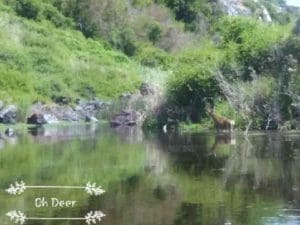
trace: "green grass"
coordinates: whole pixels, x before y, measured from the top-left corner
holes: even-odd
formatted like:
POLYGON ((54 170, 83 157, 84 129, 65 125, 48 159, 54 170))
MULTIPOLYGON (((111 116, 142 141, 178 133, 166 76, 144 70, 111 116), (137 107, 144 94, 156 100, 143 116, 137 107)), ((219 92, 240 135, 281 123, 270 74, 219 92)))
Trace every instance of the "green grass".
POLYGON ((94 96, 106 99, 118 97, 121 93, 135 90, 139 85, 141 79, 139 66, 122 53, 110 49, 106 44, 99 40, 86 39, 81 33, 70 29, 61 29, 54 26, 51 22, 44 20, 38 21, 30 20, 16 16, 9 8, 4 6, 0 2, 0 83, 1 87, 0 98, 7 102, 12 102, 21 103, 25 106, 30 104, 35 100, 49 101, 55 96, 70 96, 74 99, 78 97, 83 98, 90 98, 94 96))

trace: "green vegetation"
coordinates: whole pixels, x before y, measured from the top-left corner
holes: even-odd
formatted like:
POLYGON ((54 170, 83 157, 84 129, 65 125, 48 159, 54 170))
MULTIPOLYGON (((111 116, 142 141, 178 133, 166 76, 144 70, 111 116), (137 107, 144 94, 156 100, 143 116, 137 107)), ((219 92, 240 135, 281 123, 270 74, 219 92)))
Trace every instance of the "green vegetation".
POLYGON ((147 73, 162 74, 165 70, 168 75, 166 89, 166 99, 162 103, 161 110, 150 114, 147 126, 161 126, 169 122, 197 123, 207 121, 206 108, 216 106, 217 113, 235 119, 238 127, 242 129, 246 128, 263 129, 269 126, 270 120, 279 127, 292 118, 291 105, 299 103, 299 20, 295 23, 296 13, 285 10, 282 1, 245 1, 244 5, 252 13, 235 16, 228 16, 223 2, 213 3, 207 0, 140 0, 130 1, 112 0, 49 0, 45 1, 27 0, 5 0, 0 5, 1 15, 0 48, 0 84, 4 87, 0 92, 0 97, 8 102, 22 102, 22 109, 36 100, 50 101, 59 96, 71 96, 73 100, 77 98, 90 98, 96 96, 102 98, 115 98, 125 92, 135 92, 142 80, 147 80, 147 73), (273 21, 260 21, 269 14, 273 21))
MULTIPOLYGON (((191 118, 176 116, 184 122, 196 122, 202 119, 204 127, 211 127, 211 123, 207 125, 205 109, 208 104, 216 107, 216 112, 222 115, 235 120, 238 128, 245 129, 250 122, 252 129, 264 129, 268 119, 273 120, 280 118, 285 121, 290 119, 291 104, 296 101, 299 94, 298 88, 300 84, 297 77, 297 61, 299 57, 297 49, 299 39, 293 37, 290 25, 284 26, 273 24, 265 24, 253 19, 234 17, 224 17, 214 26, 220 37, 218 42, 204 41, 196 48, 188 49, 177 54, 173 70, 174 74, 169 81, 169 102, 179 108, 177 111, 185 111, 191 118)), ((195 129, 195 125, 189 125, 191 129, 195 129)))
MULTIPOLYGON (((138 65, 124 55, 111 49, 103 42, 85 38, 80 32, 69 29, 56 28, 56 24, 42 18, 37 21, 22 19, 16 16, 7 7, 3 7, 9 12, 1 12, 0 51, 0 82, 2 87, 0 95, 0 98, 10 102, 27 102, 29 104, 37 100, 43 100, 48 101, 55 98, 55 96, 70 96, 74 99, 78 97, 89 98, 96 96, 103 98, 112 98, 116 97, 125 91, 131 91, 137 88, 141 79, 138 65)), ((24 15, 31 18, 32 13, 24 15)))

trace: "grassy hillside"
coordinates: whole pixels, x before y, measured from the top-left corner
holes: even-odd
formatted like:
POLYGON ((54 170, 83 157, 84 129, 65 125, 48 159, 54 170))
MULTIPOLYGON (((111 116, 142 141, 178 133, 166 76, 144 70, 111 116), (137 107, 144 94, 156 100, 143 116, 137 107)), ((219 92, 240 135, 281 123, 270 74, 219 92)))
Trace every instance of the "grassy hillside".
POLYGON ((113 50, 106 44, 100 41, 85 38, 81 32, 75 30, 70 27, 58 27, 52 22, 46 19, 34 20, 17 16, 13 9, 0 3, 0 83, 1 87, 0 94, 0 99, 10 102, 26 102, 30 103, 37 100, 43 100, 48 101, 58 96, 71 96, 74 100, 76 97, 89 98, 95 96, 103 98, 113 98, 118 96, 122 92, 135 90, 138 86, 141 78, 139 70, 139 66, 122 53, 113 50))
POLYGON ((158 81, 166 80, 166 98, 159 109, 148 117, 151 124, 161 126, 171 121, 177 121, 185 123, 206 123, 210 120, 204 112, 208 105, 216 108, 217 113, 236 120, 236 125, 243 130, 247 126, 256 129, 264 129, 272 124, 277 128, 285 125, 296 117, 295 106, 299 104, 300 94, 299 64, 300 60, 299 51, 300 47, 299 26, 295 21, 298 17, 297 12, 289 12, 282 1, 246 0, 237 2, 233 9, 236 13, 232 17, 224 1, 194 0, 46 0, 3 0, 0 4, 0 82, 1 88, 0 99, 10 102, 16 102, 25 106, 37 100, 51 101, 59 96, 67 96, 73 99, 97 97, 104 98, 114 98, 124 92, 136 90, 142 80, 149 80, 149 74, 158 81))

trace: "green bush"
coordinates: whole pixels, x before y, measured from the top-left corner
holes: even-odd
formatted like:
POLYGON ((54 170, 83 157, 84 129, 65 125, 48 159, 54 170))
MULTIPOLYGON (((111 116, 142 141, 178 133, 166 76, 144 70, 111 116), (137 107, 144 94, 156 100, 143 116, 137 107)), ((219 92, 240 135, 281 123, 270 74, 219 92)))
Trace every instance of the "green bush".
POLYGON ((148 31, 147 34, 150 41, 154 44, 160 40, 162 36, 162 28, 160 24, 156 22, 152 24, 148 27, 148 31))
POLYGON ((15 7, 16 13, 21 16, 30 19, 37 19, 39 13, 41 9, 41 5, 38 0, 16 0, 15 7))
POLYGON ((168 69, 171 65, 172 60, 172 56, 160 49, 156 48, 152 46, 147 45, 143 45, 141 46, 140 46, 136 56, 137 61, 141 63, 143 66, 152 67, 160 67, 164 69, 168 69))
POLYGON ((1 23, 0 28, 0 72, 1 86, 4 88, 0 92, 0 99, 17 102, 22 101, 23 97, 28 101, 42 100, 49 101, 55 96, 69 96, 75 99, 80 97, 89 98, 97 96, 101 98, 116 98, 123 92, 133 91, 138 89, 140 82, 140 71, 138 65, 123 54, 108 48, 100 41, 85 38, 80 32, 64 29, 59 29, 50 22, 45 20, 39 21, 25 20, 11 14, 3 13, 0 16, 1 23))
POLYGON ((50 21, 57 27, 69 28, 74 27, 74 24, 71 18, 68 18, 62 15, 56 8, 49 4, 45 4, 40 15, 41 19, 45 19, 50 21))
POLYGON ((131 56, 135 55, 137 49, 137 45, 136 42, 137 42, 135 34, 133 30, 127 27, 126 27, 123 29, 114 31, 114 32, 110 38, 110 42, 112 46, 120 50, 126 54, 126 55, 131 56))
POLYGON ((207 68, 205 65, 201 65, 192 67, 189 65, 182 65, 176 72, 173 77, 169 80, 168 85, 168 96, 170 102, 175 105, 182 107, 191 107, 193 112, 197 108, 197 115, 193 115, 193 120, 197 120, 205 115, 205 106, 208 102, 212 104, 220 93, 217 81, 214 76, 214 72, 211 68, 207 68))
POLYGON ((200 7, 201 1, 197 0, 165 0, 165 4, 174 11, 175 15, 177 20, 181 20, 185 22, 186 23, 191 23, 196 20, 197 15, 200 9, 200 7))
POLYGON ((248 68, 253 68, 257 74, 263 73, 262 62, 266 61, 267 55, 271 47, 275 45, 286 38, 289 34, 289 27, 285 27, 274 25, 267 25, 252 19, 235 17, 236 18, 226 17, 219 22, 216 28, 220 33, 223 40, 223 44, 221 45, 221 49, 225 49, 228 58, 231 58, 231 62, 235 61, 243 67, 242 76, 243 80, 251 80, 251 73, 254 71, 248 68))

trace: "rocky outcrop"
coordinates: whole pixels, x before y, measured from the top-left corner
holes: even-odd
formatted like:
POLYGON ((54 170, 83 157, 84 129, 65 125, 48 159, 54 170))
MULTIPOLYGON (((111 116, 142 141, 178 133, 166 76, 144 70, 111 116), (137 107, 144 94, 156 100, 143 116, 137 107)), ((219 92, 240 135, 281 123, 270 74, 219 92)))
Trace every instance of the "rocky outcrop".
MULTIPOLYGON (((103 109, 107 107, 108 103, 102 101, 98 99, 94 99, 89 101, 77 100, 76 102, 77 104, 74 109, 78 114, 82 120, 84 120, 88 122, 92 122, 91 121, 90 119, 92 118, 96 118, 96 115, 103 109)), ((92 119, 93 120, 95 119, 92 119)))
POLYGON ((15 124, 17 121, 17 106, 13 105, 9 105, 5 107, 0 111, 0 123, 9 124, 15 124))
POLYGON ((85 121, 86 122, 97 123, 99 121, 96 117, 92 116, 88 116, 90 115, 86 116, 85 121))
POLYGON ((251 10, 248 8, 243 4, 243 0, 220 0, 220 2, 223 6, 226 13, 231 16, 237 16, 241 15, 246 16, 251 16, 251 10))
POLYGON ((110 122, 111 127, 122 127, 141 126, 145 120, 148 115, 153 114, 161 103, 164 98, 163 95, 164 92, 158 86, 149 83, 143 82, 139 88, 139 92, 131 94, 132 93, 125 93, 120 96, 119 101, 116 105, 115 110, 116 113, 111 117, 110 122))
POLYGON ((122 110, 120 113, 116 114, 110 122, 111 127, 129 126, 133 126, 141 124, 143 118, 141 113, 133 110, 127 110, 129 111, 122 110))
POLYGON ((30 124, 42 125, 45 124, 53 124, 58 122, 58 120, 55 115, 53 115, 46 113, 42 113, 42 112, 40 113, 34 113, 29 117, 27 119, 27 123, 30 124))
POLYGON ((38 125, 49 124, 57 123, 61 121, 74 122, 82 121, 85 122, 89 122, 93 123, 98 122, 97 115, 103 108, 109 104, 96 99, 94 99, 90 101, 86 101, 78 100, 76 101, 77 105, 73 108, 71 106, 64 104, 54 104, 46 105, 39 102, 33 105, 29 111, 27 119, 27 124, 34 124, 38 125))
MULTIPOLYGON (((227 14, 231 16, 256 16, 261 20, 265 22, 272 22, 272 18, 269 12, 265 6, 257 0, 253 0, 253 4, 257 6, 256 7, 255 9, 247 7, 246 1, 244 0, 219 0, 219 2, 223 7, 223 11, 227 14)), ((274 5, 274 9, 278 7, 274 5)))
POLYGON ((154 94, 154 91, 152 87, 147 83, 143 82, 140 87, 140 92, 142 96, 154 95, 152 94, 154 94))
POLYGON ((76 121, 80 121, 80 117, 70 106, 64 105, 59 105, 55 104, 49 105, 43 105, 42 103, 38 103, 34 105, 33 105, 30 110, 29 116, 27 119, 27 123, 32 124, 42 125, 43 124, 49 124, 56 123, 59 121, 70 121, 68 122, 76 121))
POLYGON ((11 137, 15 136, 15 133, 13 129, 11 128, 7 128, 5 131, 5 135, 8 137, 11 137))

